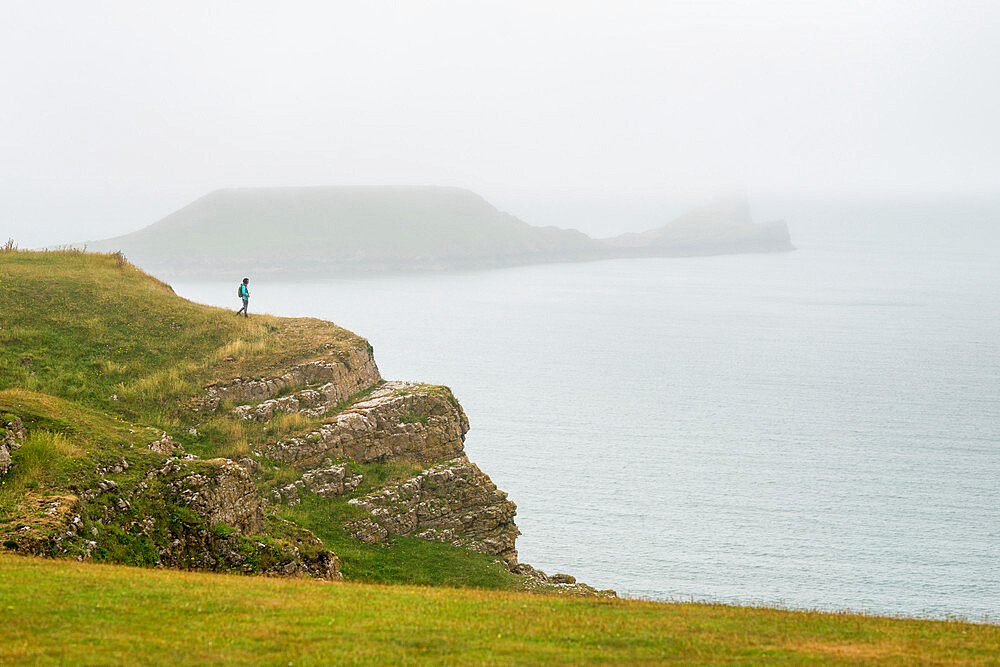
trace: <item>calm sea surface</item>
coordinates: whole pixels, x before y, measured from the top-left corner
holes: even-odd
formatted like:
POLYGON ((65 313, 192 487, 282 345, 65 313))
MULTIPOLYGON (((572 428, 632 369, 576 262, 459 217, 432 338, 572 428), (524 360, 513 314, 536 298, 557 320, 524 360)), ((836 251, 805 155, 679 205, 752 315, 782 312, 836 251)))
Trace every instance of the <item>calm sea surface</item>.
MULTIPOLYGON (((570 572, 588 583, 632 595, 944 617, 1000 620, 1000 249, 972 239, 860 236, 837 240, 799 234, 795 253, 705 258, 629 260, 537 266, 481 272, 391 277, 319 283, 252 283, 251 311, 328 318, 370 339, 384 377, 451 385, 472 421, 466 451, 518 505, 520 559, 548 572, 570 572)), ((232 284, 174 284, 182 297, 237 309, 232 284)))

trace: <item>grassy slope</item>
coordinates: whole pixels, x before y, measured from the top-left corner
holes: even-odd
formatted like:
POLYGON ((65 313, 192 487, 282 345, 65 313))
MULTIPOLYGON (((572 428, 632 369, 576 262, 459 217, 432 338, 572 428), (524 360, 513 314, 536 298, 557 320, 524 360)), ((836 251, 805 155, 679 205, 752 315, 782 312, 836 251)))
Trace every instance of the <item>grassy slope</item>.
POLYGON ((267 374, 298 361, 318 357, 326 344, 339 347, 357 343, 358 337, 330 323, 308 318, 293 319, 259 316, 248 320, 235 317, 232 311, 199 305, 175 296, 171 288, 110 255, 71 253, 0 252, 0 311, 5 315, 0 334, 0 389, 15 387, 52 394, 97 408, 145 417, 181 413, 180 399, 197 393, 202 386, 218 378, 267 374), (109 398, 116 393, 122 401, 109 398))
POLYGON ((843 664, 866 662, 921 664, 995 664, 1000 657, 1000 627, 953 622, 929 621, 696 604, 667 604, 622 600, 589 600, 505 592, 316 582, 174 572, 0 556, 0 663, 28 662, 93 663, 205 663, 258 661, 273 664, 320 664, 417 662, 496 664, 548 662, 647 662, 748 663, 773 662, 843 664))
MULTIPOLYGON (((164 431, 202 458, 246 455, 254 443, 313 428, 323 420, 286 414, 266 425, 235 419, 225 410, 210 416, 187 410, 189 399, 201 395, 205 384, 240 375, 260 376, 283 372, 289 366, 350 345, 365 345, 364 340, 330 323, 313 319, 258 316, 245 320, 224 309, 202 306, 177 297, 169 287, 113 256, 66 252, 0 252, 0 414, 19 415, 29 428, 29 439, 15 455, 15 468, 0 478, 0 546, 24 524, 57 529, 57 517, 45 519, 40 514, 53 499, 69 495, 70 487, 94 486, 98 477, 96 470, 126 459, 131 469, 114 477, 119 483, 133 483, 164 458, 145 448, 164 431)), ((304 493, 304 503, 295 509, 275 508, 287 518, 314 530, 341 559, 346 577, 370 581, 461 585, 509 588, 518 584, 513 576, 492 564, 493 559, 445 544, 403 539, 381 546, 366 546, 347 536, 339 525, 348 499, 371 489, 367 483, 350 495, 330 501, 304 493)), ((149 556, 148 544, 119 535, 104 539, 96 557, 119 562, 143 563, 149 556)), ((280 465, 258 481, 262 491, 297 477, 295 471, 280 465)), ((372 466, 367 475, 372 481, 396 471, 392 466, 372 466)))

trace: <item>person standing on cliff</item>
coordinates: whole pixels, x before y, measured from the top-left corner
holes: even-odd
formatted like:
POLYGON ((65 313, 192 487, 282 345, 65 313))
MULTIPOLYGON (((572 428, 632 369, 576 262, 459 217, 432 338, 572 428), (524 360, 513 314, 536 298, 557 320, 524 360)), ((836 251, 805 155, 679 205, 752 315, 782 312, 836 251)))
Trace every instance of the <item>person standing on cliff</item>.
POLYGON ((238 315, 242 312, 245 318, 248 317, 247 310, 248 306, 249 294, 248 286, 249 278, 244 278, 238 288, 238 295, 242 300, 243 306, 236 314, 238 315))

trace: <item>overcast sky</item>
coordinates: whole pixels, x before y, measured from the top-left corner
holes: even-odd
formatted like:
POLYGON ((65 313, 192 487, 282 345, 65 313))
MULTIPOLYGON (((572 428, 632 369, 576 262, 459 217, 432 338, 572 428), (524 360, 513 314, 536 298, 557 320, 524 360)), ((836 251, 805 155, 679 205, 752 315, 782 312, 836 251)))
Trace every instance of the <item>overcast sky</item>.
POLYGON ((0 3, 0 148, 2 155, 0 234, 33 245, 107 236, 143 227, 216 187, 357 184, 438 184, 470 187, 506 210, 545 212, 540 200, 663 198, 735 186, 754 194, 791 192, 997 193, 1000 187, 1000 2, 908 1, 892 2, 807 1, 511 2, 17 2, 0 3))

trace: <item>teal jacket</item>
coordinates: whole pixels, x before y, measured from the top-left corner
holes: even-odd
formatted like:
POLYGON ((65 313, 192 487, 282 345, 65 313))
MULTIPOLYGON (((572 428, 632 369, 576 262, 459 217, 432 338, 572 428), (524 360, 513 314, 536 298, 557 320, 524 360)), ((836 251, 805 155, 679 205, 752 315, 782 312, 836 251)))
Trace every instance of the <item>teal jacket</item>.
POLYGON ((241 298, 248 299, 249 297, 249 291, 247 285, 241 283, 239 289, 239 294, 241 298))

